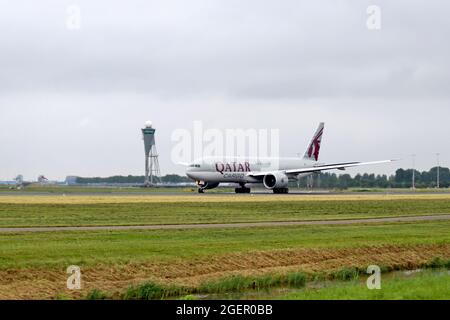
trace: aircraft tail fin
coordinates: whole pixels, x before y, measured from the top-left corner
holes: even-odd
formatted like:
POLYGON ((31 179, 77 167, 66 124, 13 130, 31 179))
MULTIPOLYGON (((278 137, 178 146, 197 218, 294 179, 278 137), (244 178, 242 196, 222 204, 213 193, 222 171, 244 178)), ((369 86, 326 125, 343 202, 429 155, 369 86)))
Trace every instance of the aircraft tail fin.
POLYGON ((318 128, 313 137, 305 153, 304 158, 305 159, 313 161, 318 161, 319 157, 320 150, 322 138, 324 130, 324 124, 325 126, 324 122, 320 123, 318 128))

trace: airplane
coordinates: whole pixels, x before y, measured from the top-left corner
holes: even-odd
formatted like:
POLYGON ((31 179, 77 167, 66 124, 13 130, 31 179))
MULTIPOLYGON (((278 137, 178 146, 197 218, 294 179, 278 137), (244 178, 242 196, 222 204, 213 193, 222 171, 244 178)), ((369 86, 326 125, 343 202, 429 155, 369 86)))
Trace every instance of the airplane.
MULTIPOLYGON (((15 179, 15 186, 10 189, 15 189, 20 190, 31 185, 36 184, 36 182, 26 181, 24 181, 24 179, 23 175, 19 174, 15 179)), ((49 181, 44 175, 40 175, 39 174, 37 183, 41 184, 41 185, 49 183, 49 181)))
POLYGON ((39 175, 38 178, 38 180, 37 180, 40 185, 41 183, 41 185, 49 183, 49 180, 43 175, 39 175))
POLYGON ((205 157, 197 160, 192 163, 187 164, 186 175, 197 183, 199 193, 204 193, 205 190, 217 188, 220 183, 235 183, 241 186, 235 189, 235 193, 250 193, 251 189, 246 185, 251 184, 261 184, 267 189, 271 190, 276 194, 285 194, 289 192, 288 183, 319 172, 330 170, 344 170, 350 167, 355 167, 367 165, 372 165, 392 162, 397 160, 387 160, 367 162, 356 162, 334 163, 329 164, 319 163, 319 156, 325 124, 322 122, 315 133, 303 157, 279 158, 251 158, 235 157, 231 158, 217 157, 205 157))

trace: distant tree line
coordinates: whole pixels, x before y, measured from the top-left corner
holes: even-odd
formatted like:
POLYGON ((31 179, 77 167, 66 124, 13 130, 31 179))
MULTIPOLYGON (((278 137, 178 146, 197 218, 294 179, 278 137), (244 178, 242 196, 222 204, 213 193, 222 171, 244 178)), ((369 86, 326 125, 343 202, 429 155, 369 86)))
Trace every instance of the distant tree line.
MULTIPOLYGON (((316 174, 312 176, 313 181, 312 184, 315 188, 334 189, 361 188, 408 188, 412 187, 413 173, 413 169, 398 169, 394 175, 386 176, 388 175, 362 174, 358 174, 353 177, 348 174, 344 174, 338 175, 334 173, 324 172, 326 173, 316 174)), ((415 186, 418 188, 433 188, 437 186, 437 166, 427 171, 422 172, 415 170, 415 186)), ((441 188, 448 188, 450 185, 450 169, 441 167, 439 169, 440 182, 439 184, 441 188)), ((311 178, 304 178, 300 180, 300 186, 305 188, 311 184, 311 178)))
MULTIPOLYGON (((302 178, 299 183, 300 187, 306 188, 312 183, 315 188, 334 189, 361 188, 408 188, 412 186, 413 169, 399 169, 392 175, 358 174, 353 177, 348 174, 339 174, 326 172, 319 174, 315 174, 310 178, 302 178)), ((127 175, 129 176, 95 177, 90 178, 76 177, 76 183, 83 184, 117 184, 121 183, 132 184, 140 184, 144 183, 144 176, 137 176, 127 175)), ((437 166, 427 171, 422 172, 415 170, 415 184, 417 188, 434 188, 437 184, 437 166)), ((169 174, 161 177, 161 182, 166 183, 181 183, 192 182, 189 178, 175 174, 169 174)), ((440 187, 445 188, 450 187, 450 168, 440 167, 440 187)))

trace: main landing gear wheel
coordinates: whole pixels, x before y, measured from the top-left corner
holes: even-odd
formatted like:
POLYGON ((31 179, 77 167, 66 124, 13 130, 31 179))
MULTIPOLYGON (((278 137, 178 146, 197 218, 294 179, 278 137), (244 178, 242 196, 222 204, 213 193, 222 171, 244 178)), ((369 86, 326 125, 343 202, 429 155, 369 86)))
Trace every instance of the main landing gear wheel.
POLYGON ((198 192, 199 194, 203 194, 204 193, 204 189, 200 188, 199 187, 198 192))
POLYGON ((240 194, 248 194, 252 191, 251 190, 250 188, 242 187, 240 188, 235 188, 235 193, 240 194))
POLYGON ((274 188, 273 191, 274 194, 287 194, 289 193, 289 189, 287 188, 274 188))

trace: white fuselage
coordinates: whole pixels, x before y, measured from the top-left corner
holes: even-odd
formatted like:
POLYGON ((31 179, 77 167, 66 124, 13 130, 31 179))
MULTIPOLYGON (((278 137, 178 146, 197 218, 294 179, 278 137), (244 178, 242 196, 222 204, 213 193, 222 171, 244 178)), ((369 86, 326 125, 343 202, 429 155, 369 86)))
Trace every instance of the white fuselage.
POLYGON ((186 171, 187 176, 192 179, 199 182, 222 183, 220 182, 249 183, 257 183, 262 180, 248 175, 249 173, 266 172, 295 169, 306 167, 310 167, 318 164, 317 162, 300 158, 233 158, 211 157, 206 157, 198 160, 189 165, 186 171))

